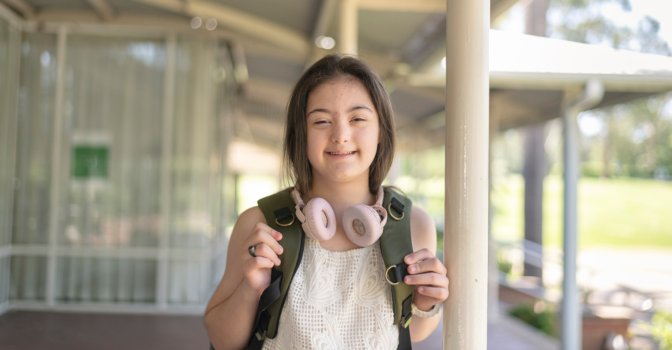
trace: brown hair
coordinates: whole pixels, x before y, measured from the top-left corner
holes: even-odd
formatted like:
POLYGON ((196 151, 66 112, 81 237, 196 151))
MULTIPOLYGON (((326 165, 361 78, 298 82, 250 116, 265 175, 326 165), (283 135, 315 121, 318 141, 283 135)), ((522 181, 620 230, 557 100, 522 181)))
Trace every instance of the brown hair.
POLYGON ((294 87, 288 104, 283 153, 285 174, 293 182, 300 193, 306 193, 312 188, 312 169, 307 154, 307 132, 306 111, 308 96, 313 89, 320 85, 341 77, 347 77, 356 79, 361 82, 368 92, 373 103, 379 118, 380 141, 373 161, 369 168, 369 192, 375 194, 390 169, 395 151, 395 130, 392 105, 389 96, 380 79, 374 71, 364 63, 355 57, 332 54, 322 58, 305 71, 294 87))

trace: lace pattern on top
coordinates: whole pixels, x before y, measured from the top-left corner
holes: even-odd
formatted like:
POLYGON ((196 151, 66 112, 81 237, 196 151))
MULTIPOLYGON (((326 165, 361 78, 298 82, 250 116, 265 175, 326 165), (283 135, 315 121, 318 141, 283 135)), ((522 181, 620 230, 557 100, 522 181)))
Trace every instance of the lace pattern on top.
POLYGON ((398 343, 398 328, 394 324, 391 290, 384 278, 385 267, 380 250, 379 241, 367 247, 338 252, 322 248, 318 241, 306 237, 302 261, 294 277, 282 312, 277 336, 264 342, 263 350, 317 349, 322 350, 358 349, 377 350, 396 350, 398 343))

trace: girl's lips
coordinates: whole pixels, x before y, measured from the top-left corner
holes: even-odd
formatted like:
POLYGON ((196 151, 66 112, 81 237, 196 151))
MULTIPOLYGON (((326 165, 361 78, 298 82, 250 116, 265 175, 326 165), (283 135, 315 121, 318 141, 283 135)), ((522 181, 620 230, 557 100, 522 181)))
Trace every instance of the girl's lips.
MULTIPOLYGON (((355 155, 356 153, 356 151, 352 151, 351 153, 335 154, 328 152, 326 152, 328 156, 329 156, 336 159, 342 159, 350 157, 355 155)), ((339 151, 338 153, 340 153, 339 151)))

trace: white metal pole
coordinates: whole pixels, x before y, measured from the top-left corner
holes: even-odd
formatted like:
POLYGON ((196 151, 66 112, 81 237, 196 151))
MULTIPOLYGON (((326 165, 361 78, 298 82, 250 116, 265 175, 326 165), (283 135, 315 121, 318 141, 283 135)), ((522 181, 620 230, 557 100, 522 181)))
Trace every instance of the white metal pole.
POLYGON ((565 94, 563 105, 564 161, 564 199, 563 256, 563 298, 561 314, 561 338, 562 350, 580 350, 582 346, 582 324, 581 305, 578 299, 578 291, 576 278, 577 264, 578 228, 577 212, 578 198, 578 186, 580 162, 579 145, 579 133, 577 119, 579 112, 593 107, 602 100, 604 93, 604 88, 601 82, 597 80, 590 80, 584 90, 568 90, 565 94))
POLYGON ((501 110, 499 101, 502 97, 497 95, 493 96, 491 94, 489 109, 489 146, 488 150, 489 154, 488 169, 489 178, 488 197, 488 206, 489 210, 488 221, 488 231, 489 257, 488 268, 489 272, 488 285, 488 321, 490 324, 498 322, 499 318, 499 271, 497 259, 497 250, 498 248, 493 236, 492 225, 494 217, 494 213, 492 200, 493 178, 492 166, 493 162, 493 145, 499 130, 499 113, 501 110))
POLYGON ((171 204, 171 185, 172 171, 171 167, 172 155, 173 124, 174 114, 176 51, 176 35, 170 34, 166 39, 166 65, 164 73, 164 79, 162 129, 162 149, 160 195, 161 227, 157 274, 156 293, 156 303, 159 308, 167 308, 167 300, 169 265, 169 256, 171 204))
POLYGON ((358 54, 358 42, 357 38, 358 28, 358 7, 357 0, 342 0, 340 6, 340 19, 338 43, 338 51, 343 54, 356 55, 358 54))
POLYGON ((490 4, 489 0, 475 0, 471 1, 449 0, 447 4, 446 73, 446 194, 444 248, 446 265, 450 282, 449 288, 450 294, 444 306, 443 349, 455 349, 485 350, 487 345, 488 238, 488 203, 489 83, 488 47, 490 4))
POLYGON ((67 30, 65 26, 61 26, 58 31, 57 38, 57 46, 56 59, 57 69, 55 91, 54 119, 53 126, 52 161, 50 192, 49 234, 48 241, 49 245, 47 265, 47 288, 46 292, 47 304, 51 306, 55 306, 56 268, 56 253, 60 215, 60 183, 62 142, 63 124, 63 114, 62 112, 64 89, 66 50, 67 30))
POLYGON ((577 206, 578 200, 577 195, 579 159, 578 146, 578 132, 576 122, 577 114, 573 108, 569 108, 563 112, 564 152, 564 196, 563 263, 563 292, 562 315, 562 350, 569 350, 581 349, 579 342, 581 320, 578 308, 576 276, 577 241, 577 206))

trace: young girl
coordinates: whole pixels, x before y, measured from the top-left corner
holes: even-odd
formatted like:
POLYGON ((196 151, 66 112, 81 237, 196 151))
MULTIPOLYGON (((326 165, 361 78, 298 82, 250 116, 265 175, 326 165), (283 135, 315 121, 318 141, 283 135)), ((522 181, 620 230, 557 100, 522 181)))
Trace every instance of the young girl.
MULTIPOLYGON (((281 316, 277 336, 264 342, 263 349, 397 349, 399 332, 393 321, 392 299, 378 242, 362 248, 351 241, 342 226, 342 218, 346 209, 357 204, 374 205, 382 182, 392 163, 395 139, 392 109, 389 97, 377 75, 365 64, 353 57, 329 55, 317 62, 305 72, 295 86, 289 102, 284 147, 285 160, 299 196, 304 203, 314 198, 323 198, 333 208, 337 232, 329 239, 319 241, 306 236, 303 257, 291 283, 281 316)), ((260 207, 253 207, 242 213, 236 223, 229 243, 226 270, 206 309, 205 323, 213 347, 218 350, 245 348, 250 338, 260 296, 270 283, 272 267, 281 265, 278 256, 283 253, 282 234, 268 226, 260 207)), ((433 332, 441 317, 441 313, 432 314, 448 296, 448 281, 443 264, 436 257, 436 231, 432 218, 420 208, 412 207, 410 223, 413 253, 404 258, 409 274, 402 282, 415 286, 413 301, 414 309, 410 324, 410 338, 417 343, 433 332)))

